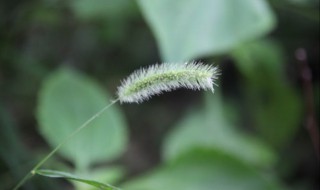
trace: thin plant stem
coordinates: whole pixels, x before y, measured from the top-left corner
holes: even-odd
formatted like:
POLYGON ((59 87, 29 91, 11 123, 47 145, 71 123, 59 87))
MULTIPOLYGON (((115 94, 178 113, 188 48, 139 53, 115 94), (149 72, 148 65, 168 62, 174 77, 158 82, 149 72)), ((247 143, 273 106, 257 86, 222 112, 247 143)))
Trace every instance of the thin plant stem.
POLYGON ((87 126, 94 120, 98 117, 105 111, 109 108, 114 104, 119 101, 119 98, 118 98, 103 108, 95 114, 80 126, 68 136, 59 144, 45 157, 32 168, 20 181, 13 189, 14 190, 16 190, 22 186, 30 177, 34 176, 37 170, 50 158, 64 145, 74 136, 87 126))
POLYGON ((319 138, 319 131, 317 122, 316 117, 314 105, 315 105, 314 100, 312 78, 312 73, 308 63, 307 54, 306 50, 304 48, 300 48, 296 50, 296 58, 300 63, 300 69, 305 99, 306 115, 306 119, 305 126, 309 133, 309 135, 313 144, 316 156, 317 156, 318 160, 320 159, 320 154, 319 147, 320 149, 319 138))

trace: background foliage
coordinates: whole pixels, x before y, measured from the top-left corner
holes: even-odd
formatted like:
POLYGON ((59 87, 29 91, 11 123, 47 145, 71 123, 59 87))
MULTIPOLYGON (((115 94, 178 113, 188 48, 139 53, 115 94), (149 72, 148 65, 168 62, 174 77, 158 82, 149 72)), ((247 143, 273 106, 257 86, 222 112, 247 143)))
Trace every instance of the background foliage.
MULTIPOLYGON (((174 189, 178 190, 245 189, 319 189, 319 163, 308 130, 307 117, 319 115, 319 0, 191 0, 181 1, 159 0, 70 0, 64 1, 60 0, 0 1, 0 189, 8 189, 55 145, 86 119, 111 101, 121 80, 137 68, 160 62, 181 62, 189 60, 199 60, 219 66, 222 74, 215 94, 180 90, 162 95, 142 104, 116 105, 59 151, 58 155, 46 164, 46 168, 70 172, 82 177, 115 185, 127 190, 147 190, 174 189), (309 82, 305 80, 306 69, 310 69, 312 78, 309 82), (306 58, 301 59, 301 53, 306 52, 306 58)), ((93 188, 77 183, 36 177, 25 184, 24 189, 75 189, 81 190, 93 188)), ((317 136, 319 132, 312 132, 311 136, 317 136)))

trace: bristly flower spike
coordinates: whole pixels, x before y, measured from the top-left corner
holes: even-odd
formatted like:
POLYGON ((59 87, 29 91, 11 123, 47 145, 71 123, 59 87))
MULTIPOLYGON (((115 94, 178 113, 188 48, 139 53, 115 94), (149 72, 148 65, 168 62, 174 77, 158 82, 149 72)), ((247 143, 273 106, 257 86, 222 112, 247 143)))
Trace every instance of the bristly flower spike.
POLYGON ((122 84, 118 89, 117 95, 121 103, 140 103, 154 95, 160 94, 165 91, 171 91, 178 88, 185 88, 195 90, 211 90, 213 93, 214 91, 213 85, 216 85, 215 82, 219 75, 218 68, 211 65, 206 65, 200 62, 192 62, 188 63, 167 63, 152 65, 145 69, 145 68, 140 69, 134 72, 125 79, 122 84))

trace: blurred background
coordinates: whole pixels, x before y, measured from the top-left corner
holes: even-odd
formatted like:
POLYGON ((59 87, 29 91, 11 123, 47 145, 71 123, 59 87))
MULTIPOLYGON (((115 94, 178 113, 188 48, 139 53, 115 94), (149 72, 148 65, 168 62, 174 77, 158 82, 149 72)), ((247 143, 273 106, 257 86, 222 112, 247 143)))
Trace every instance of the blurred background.
MULTIPOLYGON (((246 189, 319 189, 319 133, 318 129, 319 101, 319 0, 189 0, 183 1, 151 0, 5 0, 0 3, 0 189, 10 189, 42 158, 59 142, 84 121, 115 98, 117 89, 123 79, 136 69, 157 63, 172 62, 200 61, 218 66, 221 72, 214 94, 182 89, 156 96, 141 104, 118 104, 112 107, 100 118, 59 151, 57 155, 48 161, 43 168, 65 171, 84 177, 115 185, 127 190, 150 190, 173 189, 177 190, 246 189)), ((87 190, 95 188, 77 183, 35 176, 20 189, 35 190, 40 189, 68 189, 87 190)))

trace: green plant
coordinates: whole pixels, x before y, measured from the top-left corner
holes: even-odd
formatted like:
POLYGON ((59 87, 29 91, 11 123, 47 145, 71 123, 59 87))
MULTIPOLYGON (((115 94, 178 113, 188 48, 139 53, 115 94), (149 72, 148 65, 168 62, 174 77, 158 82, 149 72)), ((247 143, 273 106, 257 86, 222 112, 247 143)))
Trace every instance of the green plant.
POLYGON ((104 190, 111 190, 116 188, 108 184, 102 184, 95 181, 83 179, 79 177, 63 172, 51 170, 40 170, 39 168, 50 158, 64 145, 70 141, 73 137, 85 128, 114 104, 118 102, 118 101, 131 103, 135 102, 139 103, 147 99, 152 95, 159 94, 163 91, 169 91, 183 87, 190 89, 203 89, 205 90, 210 89, 213 93, 213 85, 218 77, 217 67, 214 67, 209 65, 205 65, 201 63, 191 62, 193 63, 176 63, 172 64, 166 63, 159 65, 150 66, 149 68, 136 71, 127 78, 118 89, 118 98, 103 108, 87 120, 63 140, 46 156, 37 164, 30 171, 13 189, 16 190, 24 184, 28 178, 36 174, 44 176, 58 178, 56 177, 61 177, 72 180, 78 181, 89 184, 104 190))
MULTIPOLYGON (((30 190, 58 190, 62 189, 95 190, 103 183, 111 184, 126 190, 205 190, 262 189, 283 190, 318 189, 319 185, 316 155, 312 150, 308 130, 313 140, 317 137, 317 123, 319 112, 319 74, 318 60, 319 34, 319 0, 191 0, 183 1, 161 0, 75 0, 15 1, 5 0, 0 2, 0 27, 4 28, 0 33, 0 189, 11 189, 26 172, 89 118, 113 100, 107 89, 116 89, 119 79, 134 69, 149 63, 174 62, 184 62, 190 60, 200 60, 206 63, 214 63, 221 68, 222 77, 219 81, 219 90, 214 95, 210 92, 191 92, 183 89, 154 98, 151 102, 137 106, 118 102, 103 112, 56 152, 21 189, 30 190), (93 179, 90 186, 76 181, 89 182, 85 179, 93 179), (67 180, 53 180, 47 177, 67 178, 67 180)), ((143 100, 132 96, 129 101, 143 100)), ((318 141, 314 140, 314 147, 318 146, 318 141)), ((160 76, 152 79, 159 82, 160 76)))

